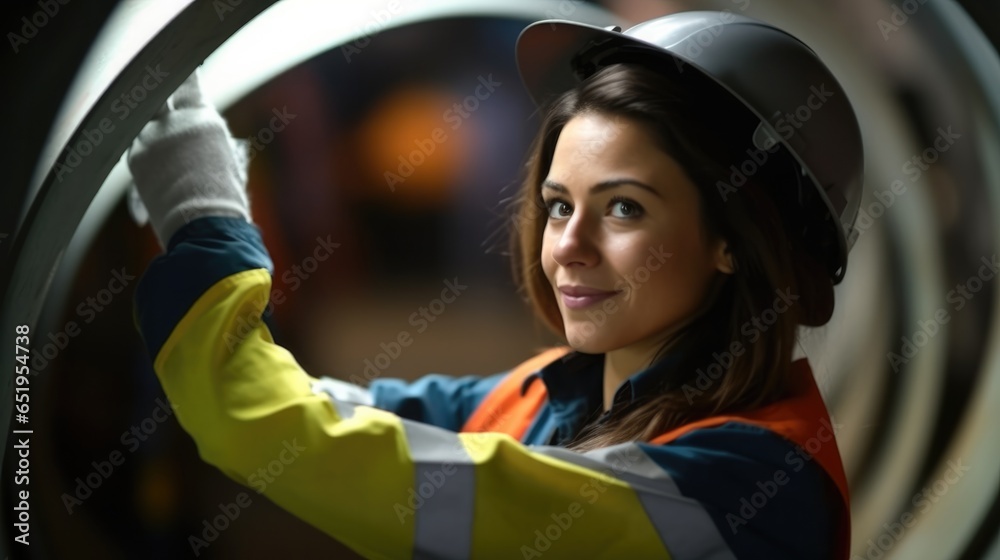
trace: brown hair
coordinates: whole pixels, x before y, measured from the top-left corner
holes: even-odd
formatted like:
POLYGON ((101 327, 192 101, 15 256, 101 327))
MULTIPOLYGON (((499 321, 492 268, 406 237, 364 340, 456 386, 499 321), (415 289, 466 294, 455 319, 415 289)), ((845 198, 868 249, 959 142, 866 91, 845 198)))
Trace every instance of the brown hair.
POLYGON ((645 125, 662 149, 678 162, 698 189, 702 221, 707 240, 726 239, 736 268, 735 274, 720 274, 698 312, 662 346, 653 361, 658 362, 671 348, 684 349, 669 376, 673 382, 659 394, 643 397, 615 412, 607 421, 586 427, 568 447, 586 451, 632 440, 647 441, 678 426, 712 415, 756 408, 779 399, 787 389, 798 325, 819 326, 830 320, 834 302, 832 283, 824 265, 808 253, 799 235, 808 218, 785 204, 797 172, 790 155, 782 149, 774 152, 737 189, 729 182, 734 170, 751 157, 751 134, 759 121, 746 109, 734 103, 726 93, 691 69, 682 74, 666 66, 654 70, 645 65, 613 64, 561 95, 549 107, 528 156, 525 180, 512 205, 511 253, 514 276, 519 288, 543 323, 561 337, 565 337, 564 325, 553 291, 540 263, 542 237, 548 217, 541 199, 541 184, 548 173, 559 134, 570 118, 588 111, 645 125), (773 305, 779 290, 799 298, 754 340, 747 340, 747 326, 773 305), (698 369, 705 370, 738 341, 745 352, 719 364, 724 370, 704 391, 692 385, 698 369))

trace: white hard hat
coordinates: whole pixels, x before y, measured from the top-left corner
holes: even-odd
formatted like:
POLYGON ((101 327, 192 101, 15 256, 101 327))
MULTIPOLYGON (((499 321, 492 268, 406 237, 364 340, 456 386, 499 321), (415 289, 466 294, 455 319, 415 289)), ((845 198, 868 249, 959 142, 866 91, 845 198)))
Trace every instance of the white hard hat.
POLYGON ((846 94, 832 74, 811 49, 790 34, 767 23, 728 12, 695 11, 674 14, 643 22, 622 32, 618 27, 603 28, 564 20, 549 20, 533 23, 520 33, 515 52, 522 80, 536 104, 543 105, 606 66, 621 62, 636 62, 657 68, 691 69, 709 78, 705 83, 718 85, 756 117, 757 128, 747 131, 746 144, 771 150, 778 141, 797 162, 800 187, 793 202, 783 201, 782 207, 799 209, 812 218, 806 246, 826 264, 833 284, 840 283, 846 270, 847 254, 857 237, 855 224, 863 191, 863 147, 857 119, 846 94))

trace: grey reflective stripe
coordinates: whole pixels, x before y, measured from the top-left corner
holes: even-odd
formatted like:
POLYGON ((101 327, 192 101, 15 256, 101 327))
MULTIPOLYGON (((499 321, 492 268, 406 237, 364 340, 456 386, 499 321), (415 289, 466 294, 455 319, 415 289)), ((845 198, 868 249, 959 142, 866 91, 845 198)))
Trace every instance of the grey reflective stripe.
POLYGON ((369 390, 363 387, 338 379, 327 377, 322 377, 312 382, 311 388, 314 394, 326 394, 336 409, 338 414, 342 418, 349 418, 353 416, 355 407, 359 405, 368 406, 374 406, 374 399, 369 390))
POLYGON ((703 559, 716 560, 735 560, 735 556, 728 547, 718 528, 702 505, 694 499, 683 496, 670 476, 635 443, 625 443, 580 454, 562 448, 539 446, 532 446, 532 451, 570 462, 626 482, 634 489, 650 521, 656 529, 664 545, 675 560, 703 559))
POLYGON ((433 426, 403 419, 402 421, 411 456, 415 464, 415 477, 413 491, 424 501, 415 511, 414 559, 461 559, 470 557, 472 548, 473 513, 475 501, 475 486, 474 465, 456 433, 433 426))

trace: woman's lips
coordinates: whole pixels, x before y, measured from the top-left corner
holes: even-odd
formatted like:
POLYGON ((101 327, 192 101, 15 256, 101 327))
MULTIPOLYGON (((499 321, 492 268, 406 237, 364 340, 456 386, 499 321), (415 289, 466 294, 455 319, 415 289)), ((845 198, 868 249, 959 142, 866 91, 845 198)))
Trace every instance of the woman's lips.
POLYGON ((619 292, 608 292, 591 288, 586 288, 575 286, 566 286, 558 288, 564 305, 570 309, 582 309, 599 303, 618 293, 619 292))

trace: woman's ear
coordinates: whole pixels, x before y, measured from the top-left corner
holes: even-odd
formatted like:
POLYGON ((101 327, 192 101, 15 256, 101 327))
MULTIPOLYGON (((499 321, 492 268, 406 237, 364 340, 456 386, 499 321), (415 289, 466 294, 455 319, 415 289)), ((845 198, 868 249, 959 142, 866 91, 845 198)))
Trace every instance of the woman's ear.
POLYGON ((728 244, 725 239, 721 239, 716 243, 715 254, 715 265, 718 270, 726 274, 734 274, 735 270, 735 264, 732 253, 729 248, 728 244))

